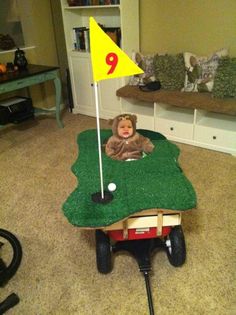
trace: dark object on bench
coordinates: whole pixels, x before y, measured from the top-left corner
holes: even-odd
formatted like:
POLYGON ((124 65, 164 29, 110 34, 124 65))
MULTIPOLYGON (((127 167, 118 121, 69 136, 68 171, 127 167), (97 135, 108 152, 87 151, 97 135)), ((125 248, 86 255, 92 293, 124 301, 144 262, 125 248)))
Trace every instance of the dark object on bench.
POLYGON ((160 90, 161 86, 161 85, 160 81, 152 81, 154 82, 150 82, 143 86, 139 86, 139 88, 141 91, 148 92, 160 90))

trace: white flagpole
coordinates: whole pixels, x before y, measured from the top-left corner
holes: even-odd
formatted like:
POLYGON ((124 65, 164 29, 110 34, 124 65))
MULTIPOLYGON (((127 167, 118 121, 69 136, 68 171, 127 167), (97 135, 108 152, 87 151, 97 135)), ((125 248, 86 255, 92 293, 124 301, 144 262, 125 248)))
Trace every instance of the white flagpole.
POLYGON ((100 128, 99 114, 98 91, 98 84, 96 81, 94 84, 95 97, 96 113, 97 130, 98 144, 99 162, 100 177, 101 189, 101 198, 104 199, 104 193, 103 176, 102 162, 101 145, 100 128))

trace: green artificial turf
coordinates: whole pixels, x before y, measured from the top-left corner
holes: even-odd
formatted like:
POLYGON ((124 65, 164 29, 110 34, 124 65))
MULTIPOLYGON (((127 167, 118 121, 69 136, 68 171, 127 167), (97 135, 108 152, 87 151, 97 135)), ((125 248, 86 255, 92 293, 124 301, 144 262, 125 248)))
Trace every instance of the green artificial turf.
MULTIPOLYGON (((106 204, 94 202, 91 197, 94 193, 101 191, 100 184, 99 165, 97 139, 97 134, 96 130, 88 130, 78 135, 79 156, 72 167, 72 171, 78 179, 78 186, 70 195, 63 205, 63 211, 69 222, 74 225, 79 227, 94 228, 108 226, 129 216, 136 212, 146 209, 156 208, 182 211, 194 208, 196 205, 196 197, 195 192, 191 184, 182 171, 178 163, 179 150, 177 146, 165 139, 165 137, 158 133, 145 130, 138 130, 138 132, 150 138, 155 146, 154 152, 140 160, 130 161, 116 161, 106 156, 104 152, 102 154, 104 190, 107 190, 108 183, 116 183, 116 189, 112 194, 114 199, 106 204)), ((101 143, 111 136, 111 130, 101 130, 101 143)))

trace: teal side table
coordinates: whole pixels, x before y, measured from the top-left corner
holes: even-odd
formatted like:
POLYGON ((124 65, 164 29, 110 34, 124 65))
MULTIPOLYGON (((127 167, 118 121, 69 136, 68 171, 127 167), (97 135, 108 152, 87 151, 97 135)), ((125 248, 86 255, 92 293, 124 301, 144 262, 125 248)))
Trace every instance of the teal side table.
POLYGON ((0 76, 0 94, 6 93, 12 91, 18 90, 19 89, 26 88, 33 85, 43 83, 50 80, 53 80, 55 89, 56 102, 55 106, 56 110, 55 111, 40 109, 35 111, 36 115, 43 114, 48 114, 55 113, 55 115, 58 127, 62 128, 64 127, 63 123, 60 118, 61 90, 61 82, 58 75, 58 71, 59 67, 46 66, 38 65, 28 65, 27 69, 22 71, 4 74, 0 76))

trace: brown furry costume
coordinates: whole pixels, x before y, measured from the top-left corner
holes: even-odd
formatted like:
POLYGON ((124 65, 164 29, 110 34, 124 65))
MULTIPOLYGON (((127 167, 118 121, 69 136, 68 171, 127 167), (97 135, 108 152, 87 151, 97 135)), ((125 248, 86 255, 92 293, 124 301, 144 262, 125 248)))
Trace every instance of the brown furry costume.
POLYGON ((143 136, 136 132, 136 128, 137 116, 135 115, 123 114, 116 117, 110 121, 112 124, 112 128, 113 136, 110 137, 106 145, 105 150, 106 154, 113 159, 117 160, 138 159, 142 157, 142 152, 148 153, 153 152, 154 146, 149 139, 143 136), (133 128, 133 134, 127 138, 123 138, 119 136, 117 132, 118 124, 121 120, 130 120, 132 124, 133 128))

